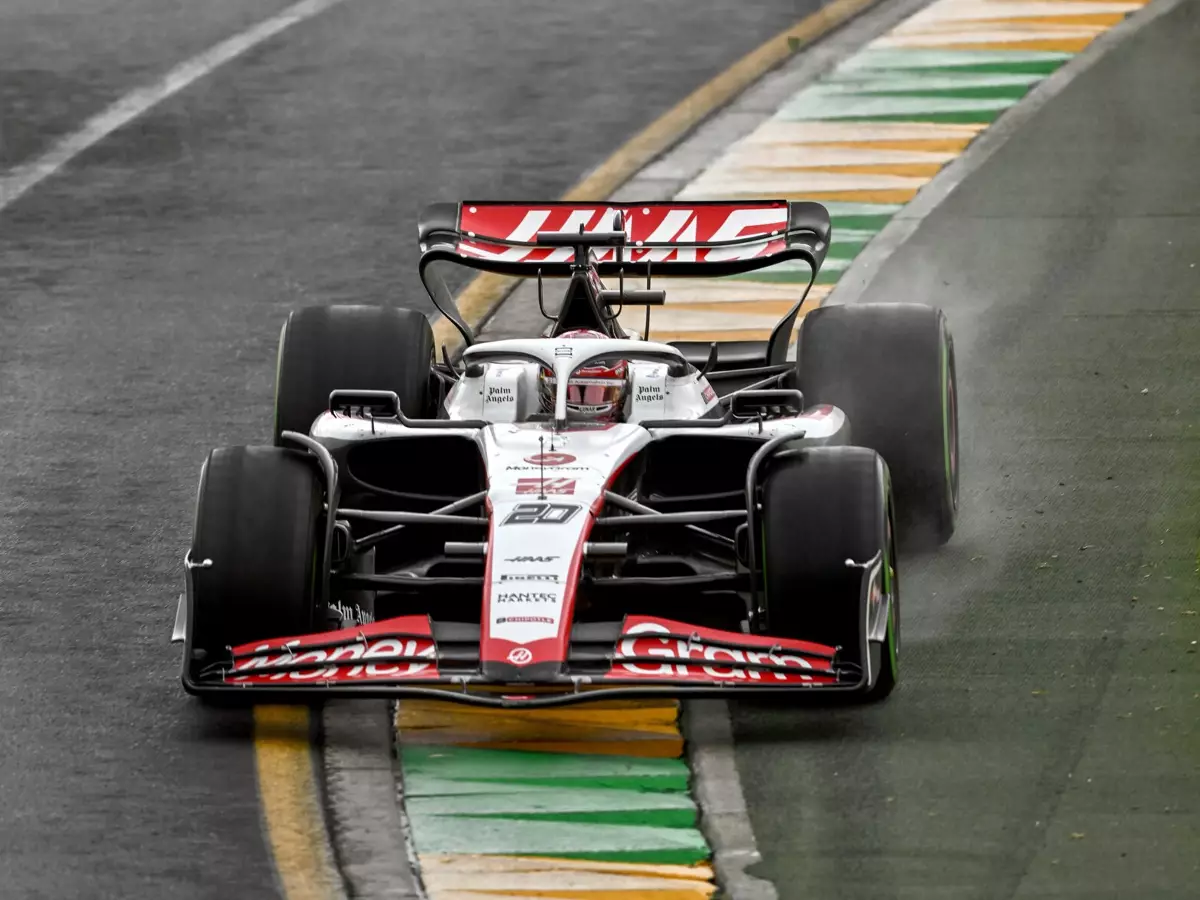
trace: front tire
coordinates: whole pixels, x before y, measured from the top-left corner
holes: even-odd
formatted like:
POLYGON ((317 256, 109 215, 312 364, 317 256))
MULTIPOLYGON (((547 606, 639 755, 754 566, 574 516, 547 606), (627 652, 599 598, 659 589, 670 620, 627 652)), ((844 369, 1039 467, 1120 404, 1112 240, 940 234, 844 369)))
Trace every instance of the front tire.
POLYGON ((881 587, 892 599, 883 643, 871 642, 871 671, 878 674, 863 696, 869 701, 884 699, 895 687, 898 675, 899 612, 892 519, 892 496, 887 466, 877 452, 859 447, 810 448, 782 456, 770 469, 763 485, 763 559, 769 634, 842 647, 860 665, 869 661, 858 659, 863 623, 860 619, 863 569, 846 567, 847 558, 861 563, 881 554, 881 587))
POLYGON ((390 390, 398 395, 402 412, 409 417, 423 417, 431 414, 430 368, 433 344, 432 330, 427 318, 416 310, 387 307, 342 305, 308 307, 292 312, 282 329, 278 351, 274 435, 274 445, 279 446, 283 430, 308 434, 315 419, 328 409, 329 394, 335 389, 390 390))
POLYGON ((193 563, 212 563, 192 569, 191 644, 195 663, 222 657, 225 648, 268 638, 298 636, 320 630, 326 624, 316 607, 323 493, 316 473, 306 454, 280 448, 258 446, 222 448, 211 452, 202 471, 191 553, 193 563))
POLYGON ((798 382, 807 404, 831 404, 843 410, 849 419, 851 442, 877 451, 887 462, 895 490, 900 540, 904 545, 923 550, 946 543, 955 531, 959 492, 959 467, 957 389, 953 342, 942 311, 922 304, 879 304, 820 307, 805 316, 797 344, 798 382))

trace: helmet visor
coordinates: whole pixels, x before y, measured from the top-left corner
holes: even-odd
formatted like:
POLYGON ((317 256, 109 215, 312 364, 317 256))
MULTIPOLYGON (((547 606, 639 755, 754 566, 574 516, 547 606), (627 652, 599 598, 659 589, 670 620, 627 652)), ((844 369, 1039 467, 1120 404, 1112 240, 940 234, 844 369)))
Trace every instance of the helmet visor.
POLYGON ((594 411, 587 408, 608 408, 619 403, 624 385, 624 381, 620 379, 590 378, 573 378, 568 382, 567 401, 569 406, 577 408, 581 411, 594 411))
MULTIPOLYGON (((590 377, 577 376, 570 379, 567 386, 567 404, 568 412, 584 416, 594 416, 617 412, 623 403, 626 380, 620 378, 590 377)), ((542 381, 543 404, 547 410, 552 409, 556 390, 557 380, 551 375, 543 374, 542 381)))

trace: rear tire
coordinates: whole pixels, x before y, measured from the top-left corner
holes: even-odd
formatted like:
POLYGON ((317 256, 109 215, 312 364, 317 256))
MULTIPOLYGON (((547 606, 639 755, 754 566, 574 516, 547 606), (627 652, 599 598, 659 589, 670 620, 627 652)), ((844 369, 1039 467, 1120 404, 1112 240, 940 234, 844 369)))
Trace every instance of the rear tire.
POLYGON ((899 612, 891 516, 892 500, 887 467, 876 451, 858 447, 810 448, 778 460, 763 483, 763 534, 764 576, 769 634, 844 647, 857 662, 860 635, 864 625, 859 619, 863 572, 861 568, 847 568, 846 559, 864 563, 882 551, 884 588, 893 598, 884 646, 873 644, 872 670, 878 672, 875 683, 862 695, 868 700, 881 700, 895 688, 898 672, 899 612))
POLYGON ((399 395, 401 410, 410 418, 431 415, 430 367, 433 344, 432 329, 426 317, 416 310, 383 307, 342 305, 309 307, 292 312, 280 333, 277 367, 274 442, 279 447, 281 433, 286 430, 308 434, 315 419, 328 409, 328 397, 334 389, 389 390, 399 395))
POLYGON ((930 548, 946 543, 954 532, 958 507, 959 463, 956 375, 953 342, 941 310, 918 304, 864 304, 851 306, 821 307, 807 314, 801 329, 797 349, 798 382, 807 404, 831 404, 843 410, 849 419, 851 442, 877 451, 888 464, 895 494, 900 541, 913 548, 930 548))
POLYGON ((317 615, 316 604, 323 493, 316 473, 304 453, 273 447, 254 446, 217 449, 211 452, 202 471, 191 552, 193 564, 211 560, 211 566, 192 568, 191 644, 196 662, 195 650, 219 659, 225 648, 267 638, 299 636, 324 628, 325 620, 317 615))

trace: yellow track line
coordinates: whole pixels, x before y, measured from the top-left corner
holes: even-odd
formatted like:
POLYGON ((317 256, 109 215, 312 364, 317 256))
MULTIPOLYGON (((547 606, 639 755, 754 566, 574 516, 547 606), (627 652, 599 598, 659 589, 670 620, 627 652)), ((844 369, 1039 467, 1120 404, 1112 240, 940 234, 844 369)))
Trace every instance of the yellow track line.
POLYGON ((332 856, 321 807, 310 739, 311 721, 308 708, 301 706, 257 706, 254 710, 254 738, 259 797, 265 836, 285 900, 338 900, 344 893, 332 856))
MULTIPOLYGON (((834 0, 768 40, 690 94, 619 148, 607 159, 562 196, 562 200, 570 202, 598 202, 611 195, 637 172, 683 137, 715 111, 728 103, 766 73, 863 10, 875 4, 879 0, 834 0)), ((466 286, 456 299, 463 318, 473 329, 497 307, 516 285, 520 279, 482 272, 466 286)), ((452 351, 462 340, 453 325, 443 317, 434 324, 434 347, 444 344, 452 351)))

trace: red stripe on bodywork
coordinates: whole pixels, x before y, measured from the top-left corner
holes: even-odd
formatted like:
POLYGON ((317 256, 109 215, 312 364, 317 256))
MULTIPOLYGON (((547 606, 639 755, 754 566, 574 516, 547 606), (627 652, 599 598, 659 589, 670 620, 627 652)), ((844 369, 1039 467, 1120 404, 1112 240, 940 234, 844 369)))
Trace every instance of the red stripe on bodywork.
POLYGON ((503 657, 492 656, 492 648, 499 649, 498 645, 510 643, 492 638, 490 632, 491 622, 490 607, 496 521, 490 497, 485 499, 485 507, 489 518, 487 550, 480 610, 481 636, 480 655, 481 661, 502 661, 503 657))
POLYGON ((562 618, 557 636, 560 646, 560 659, 565 660, 568 654, 570 629, 573 625, 575 601, 581 572, 583 552, 597 517, 604 506, 606 492, 640 450, 639 449, 617 464, 606 480, 598 496, 589 509, 589 520, 582 529, 569 566, 564 587, 562 618))

